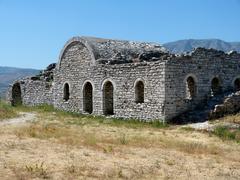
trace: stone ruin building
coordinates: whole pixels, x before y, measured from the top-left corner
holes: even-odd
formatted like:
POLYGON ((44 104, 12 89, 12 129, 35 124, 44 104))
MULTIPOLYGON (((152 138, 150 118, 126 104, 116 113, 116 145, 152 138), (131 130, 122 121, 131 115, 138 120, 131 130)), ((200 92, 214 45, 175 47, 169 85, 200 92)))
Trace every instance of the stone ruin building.
POLYGON ((215 108, 216 104, 222 103, 225 97, 235 90, 240 90, 240 55, 236 52, 225 53, 217 50, 211 49, 197 48, 193 52, 180 55, 171 54, 159 44, 104 39, 88 37, 74 37, 66 43, 60 54, 58 63, 51 65, 37 76, 18 80, 10 86, 7 96, 8 101, 13 105, 22 104, 32 106, 43 104, 53 105, 57 109, 85 114, 102 115, 109 115, 115 117, 140 119, 148 121, 153 120, 169 121, 174 119, 194 116, 195 109, 202 109, 197 113, 205 115, 215 108))

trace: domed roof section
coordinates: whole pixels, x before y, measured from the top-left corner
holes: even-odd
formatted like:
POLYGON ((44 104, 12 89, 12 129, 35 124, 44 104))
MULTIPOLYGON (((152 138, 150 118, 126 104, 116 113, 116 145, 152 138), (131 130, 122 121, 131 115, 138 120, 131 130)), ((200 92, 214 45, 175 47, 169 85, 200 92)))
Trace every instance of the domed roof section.
POLYGON ((93 53, 95 58, 96 64, 119 64, 137 62, 152 61, 156 61, 162 59, 162 57, 168 55, 168 53, 164 47, 159 44, 155 43, 138 42, 130 41, 118 40, 106 39, 91 37, 80 37, 91 47, 92 53, 93 53))

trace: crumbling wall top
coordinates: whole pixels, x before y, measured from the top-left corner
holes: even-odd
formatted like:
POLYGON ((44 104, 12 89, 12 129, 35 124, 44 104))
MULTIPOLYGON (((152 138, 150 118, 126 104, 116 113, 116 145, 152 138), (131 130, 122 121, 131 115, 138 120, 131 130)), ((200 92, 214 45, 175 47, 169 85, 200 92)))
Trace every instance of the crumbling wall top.
POLYGON ((226 53, 223 51, 210 48, 210 49, 199 47, 197 48, 196 48, 191 52, 190 52, 179 54, 173 55, 173 57, 176 57, 172 59, 180 59, 178 60, 187 59, 204 60, 212 61, 213 60, 217 58, 219 59, 232 60, 239 60, 240 62, 240 55, 239 53, 235 51, 231 51, 227 53, 226 53))

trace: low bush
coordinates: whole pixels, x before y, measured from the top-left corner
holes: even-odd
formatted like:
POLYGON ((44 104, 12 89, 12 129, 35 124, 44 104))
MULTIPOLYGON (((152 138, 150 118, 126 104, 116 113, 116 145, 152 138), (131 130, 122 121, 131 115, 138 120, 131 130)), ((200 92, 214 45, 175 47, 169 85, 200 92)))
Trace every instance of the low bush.
POLYGON ((214 129, 213 134, 214 134, 224 140, 234 140, 238 142, 240 142, 240 128, 236 129, 232 129, 226 126, 218 126, 214 129))

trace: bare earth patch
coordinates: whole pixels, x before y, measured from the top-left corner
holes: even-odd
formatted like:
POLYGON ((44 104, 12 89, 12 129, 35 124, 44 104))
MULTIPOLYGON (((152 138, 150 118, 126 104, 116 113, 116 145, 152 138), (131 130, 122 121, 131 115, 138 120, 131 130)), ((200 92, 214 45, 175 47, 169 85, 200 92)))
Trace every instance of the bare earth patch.
POLYGON ((35 119, 36 114, 35 113, 25 112, 20 112, 19 115, 20 116, 15 118, 2 120, 0 122, 0 126, 7 125, 16 124, 14 125, 19 124, 25 123, 29 121, 34 121, 35 119))
POLYGON ((196 131, 190 131, 184 130, 180 127, 171 126, 167 128, 153 128, 149 127, 137 128, 129 128, 125 126, 111 125, 92 121, 90 123, 85 119, 66 115, 61 117, 54 113, 40 113, 35 112, 26 115, 24 120, 18 120, 17 122, 26 122, 19 125, 15 120, 11 120, 0 127, 0 173, 1 179, 110 179, 239 179, 240 175, 240 144, 230 141, 223 141, 219 138, 210 134, 196 131), (76 121, 76 124, 69 124, 70 120, 72 122, 76 121))

